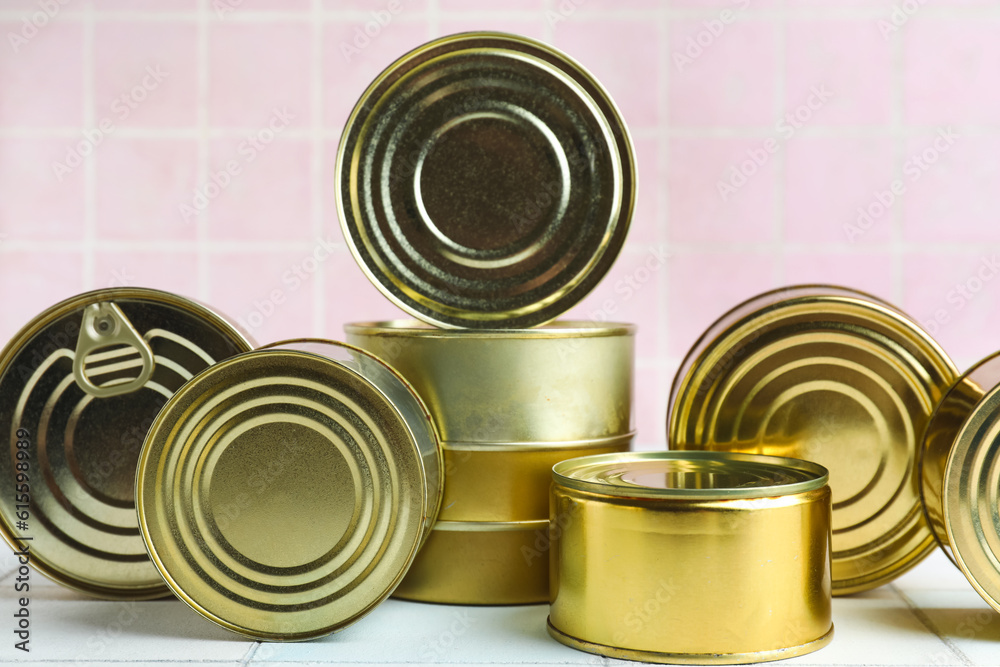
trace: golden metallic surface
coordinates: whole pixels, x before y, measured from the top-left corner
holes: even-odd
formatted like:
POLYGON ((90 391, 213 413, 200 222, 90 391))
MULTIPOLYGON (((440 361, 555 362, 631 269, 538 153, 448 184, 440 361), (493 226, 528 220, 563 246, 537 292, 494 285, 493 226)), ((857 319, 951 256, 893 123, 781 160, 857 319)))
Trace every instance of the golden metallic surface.
POLYGON ((417 396, 397 403, 408 387, 380 361, 362 351, 335 343, 296 341, 240 355, 215 366, 196 377, 167 403, 152 427, 141 454, 136 488, 140 525, 152 559, 173 592, 203 616, 228 629, 256 639, 301 641, 337 631, 367 614, 396 588, 428 533, 440 498, 440 484, 434 489, 428 481, 442 476, 426 468, 441 460, 426 450, 436 445, 433 427, 417 396))
POLYGON ((439 521, 403 581, 393 594, 396 598, 424 602, 471 605, 496 605, 540 603, 549 601, 549 572, 547 554, 549 543, 548 520, 517 522, 469 522, 439 521))
POLYGON ((946 467, 958 435, 964 424, 987 391, 1000 383, 1000 353, 995 353, 977 363, 960 377, 945 394, 932 414, 924 433, 919 465, 923 506, 928 522, 949 559, 955 562, 947 535, 943 496, 946 467))
POLYGON ((588 441, 625 436, 634 430, 632 407, 635 326, 630 324, 559 321, 531 330, 452 331, 433 328, 414 321, 398 320, 389 322, 346 324, 347 341, 384 359, 412 383, 433 414, 443 443, 447 446, 505 443, 537 444, 588 441))
POLYGON ((861 292, 829 286, 797 286, 762 294, 728 311, 705 332, 685 358, 673 382, 667 426, 668 442, 671 449, 701 449, 786 456, 814 461, 829 469, 833 499, 833 594, 848 594, 885 584, 920 561, 937 546, 921 509, 919 472, 916 461, 925 427, 935 406, 957 377, 957 370, 942 349, 913 321, 889 305, 861 292))
POLYGON ((548 45, 521 36, 477 31, 434 40, 402 56, 375 79, 356 104, 342 135, 337 162, 338 210, 350 251, 375 287, 414 317, 447 328, 524 328, 550 321, 580 301, 607 273, 623 245, 634 207, 636 182, 632 142, 618 109, 600 84, 574 60, 548 45))
POLYGON ((264 346, 260 350, 275 349, 304 352, 321 356, 354 371, 376 386, 399 412, 409 428, 421 459, 426 490, 424 506, 423 540, 427 539, 439 515, 444 491, 444 456, 431 414, 414 387, 394 368, 381 359, 363 350, 348 344, 322 339, 296 339, 283 341, 264 346))
POLYGON ((551 585, 550 634, 559 641, 579 649, 611 657, 652 662, 699 664, 728 664, 757 662, 801 655, 823 647, 832 638, 830 554, 830 493, 825 469, 814 463, 786 458, 698 451, 694 452, 650 452, 584 457, 557 464, 553 472, 551 515, 551 585))
MULTIPOLYGON (((941 502, 927 510, 942 518, 946 533, 942 538, 942 543, 950 546, 950 555, 979 594, 995 609, 1000 611, 1000 516, 996 513, 1000 502, 1000 394, 1000 385, 995 382, 998 369, 997 354, 976 365, 961 382, 956 396, 950 396, 949 404, 941 406, 954 412, 970 402, 981 386, 988 389, 968 412, 955 437, 943 473, 943 493, 940 499, 928 496, 929 504, 941 502)), ((937 465, 925 471, 925 475, 935 468, 940 468, 940 458, 936 456, 937 465)))
POLYGON ((15 335, 0 355, 0 425, 8 440, 7 455, 0 458, 0 534, 16 551, 28 546, 31 567, 61 584, 92 596, 114 599, 148 599, 170 594, 150 560, 136 518, 134 491, 136 464, 146 431, 167 399, 194 375, 215 362, 252 348, 250 342, 220 315, 183 297, 150 289, 116 288, 89 292, 68 299, 44 311, 15 335))
POLYGON ((443 521, 499 521, 504 522, 546 520, 549 512, 549 489, 553 464, 578 456, 627 452, 635 434, 623 436, 595 441, 554 445, 501 444, 458 447, 444 445, 445 479, 444 499, 439 519, 443 521))

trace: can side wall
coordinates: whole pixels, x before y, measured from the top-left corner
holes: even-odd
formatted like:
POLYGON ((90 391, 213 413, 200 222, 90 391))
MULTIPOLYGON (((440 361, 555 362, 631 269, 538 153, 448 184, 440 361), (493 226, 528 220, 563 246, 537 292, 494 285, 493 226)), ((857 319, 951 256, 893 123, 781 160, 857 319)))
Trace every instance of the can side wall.
POLYGON ((479 443, 568 442, 618 436, 634 431, 632 409, 633 393, 634 335, 551 338, 477 338, 472 334, 466 339, 371 335, 348 333, 348 342, 369 351, 393 366, 414 385, 434 417, 443 443, 479 443))

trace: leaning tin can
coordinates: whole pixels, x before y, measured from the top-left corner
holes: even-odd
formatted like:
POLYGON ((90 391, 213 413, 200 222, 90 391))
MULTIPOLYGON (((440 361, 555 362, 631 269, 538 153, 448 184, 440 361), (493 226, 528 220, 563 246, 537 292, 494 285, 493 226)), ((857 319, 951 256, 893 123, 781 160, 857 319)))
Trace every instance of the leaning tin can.
POLYGON ((7 455, 0 458, 0 533, 15 550, 27 549, 31 566, 51 579, 89 595, 114 599, 144 599, 169 595, 169 591, 150 559, 139 531, 134 499, 136 464, 146 432, 164 403, 196 374, 215 363, 251 348, 250 342, 226 319, 209 309, 180 296, 143 288, 115 288, 87 292, 54 305, 27 324, 0 353, 0 421, 7 444, 7 455))
POLYGON ((683 361, 672 386, 667 431, 671 449, 727 451, 785 456, 815 461, 829 469, 833 501, 833 594, 847 594, 883 585, 919 562, 937 545, 921 509, 917 459, 921 436, 935 406, 958 375, 954 365, 937 343, 909 317, 873 296, 833 286, 796 286, 769 292, 740 304, 717 320, 699 339, 683 361))
POLYGON ((961 570, 980 595, 995 609, 1000 611, 1000 519, 996 514, 1000 472, 1000 353, 996 353, 977 363, 957 380, 937 407, 925 431, 921 464, 921 489, 928 520, 946 554, 961 570))
POLYGON ((343 628, 367 614, 396 588, 436 520, 441 494, 441 454, 431 419, 419 397, 395 370, 367 352, 337 342, 308 340, 279 343, 229 359, 194 378, 166 404, 150 430, 140 458, 136 487, 139 521, 151 558, 172 590, 193 609, 219 625, 249 637, 271 640, 308 640, 343 628))
POLYGON ((635 327, 630 324, 560 321, 532 329, 508 330, 441 330, 411 320, 346 324, 347 341, 386 360, 414 385, 433 415, 443 442, 450 447, 518 443, 528 445, 579 443, 585 447, 591 442, 615 440, 633 433, 632 396, 635 327))
POLYGON ((830 556, 830 493, 827 470, 814 463, 788 458, 711 452, 650 452, 578 458, 554 466, 551 513, 551 606, 548 627, 553 638, 574 648, 614 658, 666 663, 729 664, 766 661, 805 654, 825 646, 832 639, 830 556))
POLYGON ((605 276, 622 248, 634 209, 636 182, 632 143, 620 113, 602 86, 580 65, 553 47, 524 37, 480 31, 447 36, 418 47, 393 63, 372 82, 355 106, 341 136, 336 171, 338 211, 347 244, 362 270, 379 290, 408 313, 427 322, 448 328, 524 328, 550 321, 580 301, 605 276))

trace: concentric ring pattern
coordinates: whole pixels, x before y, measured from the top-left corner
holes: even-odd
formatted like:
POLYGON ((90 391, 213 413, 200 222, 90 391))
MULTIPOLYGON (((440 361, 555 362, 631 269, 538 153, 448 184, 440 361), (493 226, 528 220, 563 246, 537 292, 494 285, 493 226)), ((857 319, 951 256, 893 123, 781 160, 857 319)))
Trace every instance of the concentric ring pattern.
POLYGON ((282 350, 265 350, 238 356, 199 375, 167 404, 151 430, 140 459, 137 491, 141 527, 152 557, 172 590, 202 615, 231 630, 260 639, 306 639, 331 633, 362 617, 391 592, 414 557, 422 535, 425 492, 420 456, 405 422, 382 392, 350 368, 316 355, 282 350))
POLYGON ((922 450, 919 462, 920 470, 922 505, 929 524, 948 558, 955 562, 953 548, 948 539, 944 513, 944 501, 945 471, 959 434, 965 423, 988 390, 1000 383, 1000 351, 983 359, 971 367, 950 387, 933 412, 923 436, 922 450))
POLYGON ((715 323, 687 356, 674 382, 667 435, 671 448, 730 451, 776 455, 815 461, 829 470, 833 504, 832 540, 834 593, 843 594, 872 588, 890 580, 924 558, 936 545, 922 511, 915 455, 932 410, 958 374, 944 352, 913 321, 870 296, 844 289, 806 286, 765 294, 739 306, 715 323))
POLYGON ((58 583, 101 598, 136 599, 159 597, 170 594, 150 560, 137 523, 134 496, 135 468, 146 432, 160 409, 184 383, 213 363, 251 348, 241 334, 214 313, 185 299, 153 290, 122 288, 85 293, 56 305, 25 326, 0 356, 0 419, 8 443, 6 455, 0 458, 0 532, 13 547, 29 545, 32 566, 58 583), (112 345, 80 355, 78 343, 88 307, 112 304, 148 349, 153 367, 147 380, 133 390, 146 362, 132 345, 112 345), (95 396, 80 385, 73 371, 78 355, 93 388, 129 387, 114 396, 95 396))
POLYGON ((359 100, 344 131, 338 160, 339 208, 348 244, 365 273, 384 294, 413 315, 435 325, 457 328, 527 328, 551 320, 583 298, 610 268, 627 234, 635 196, 634 160, 631 142, 620 115, 605 91, 578 65, 553 48, 523 38, 494 33, 472 33, 439 39, 409 53, 384 71, 359 100))
POLYGON ((945 469, 944 504, 944 520, 952 553, 960 568, 981 596, 995 609, 1000 611, 1000 520, 997 509, 1000 505, 1000 385, 992 388, 976 406, 959 433, 945 469))

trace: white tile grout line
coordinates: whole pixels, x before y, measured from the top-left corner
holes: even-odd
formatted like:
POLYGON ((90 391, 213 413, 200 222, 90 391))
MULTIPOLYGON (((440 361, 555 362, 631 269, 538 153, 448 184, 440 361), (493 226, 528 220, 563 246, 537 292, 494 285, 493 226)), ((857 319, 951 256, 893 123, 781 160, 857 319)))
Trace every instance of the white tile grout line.
MULTIPOLYGON (((208 161, 209 148, 208 144, 209 68, 208 0, 199 0, 197 18, 197 59, 197 162, 195 186, 197 188, 207 181, 209 168, 208 161)), ((207 244, 210 207, 206 206, 195 216, 197 255, 197 281, 198 299, 208 302, 210 296, 210 257, 207 244)))
MULTIPOLYGON (((903 108, 904 104, 903 79, 904 66, 903 57, 903 36, 897 31, 890 39, 890 53, 891 117, 889 127, 893 142, 891 150, 894 179, 897 168, 901 179, 906 142, 901 130, 905 125, 903 121, 903 108)), ((892 293, 893 301, 903 307, 904 288, 903 233, 903 216, 905 201, 894 207, 890 214, 890 250, 892 293)))
POLYGON ((894 591, 905 604, 909 610, 920 623, 924 627, 938 638, 953 654, 963 665, 976 665, 957 645, 951 638, 943 635, 926 613, 917 605, 894 583, 890 583, 889 588, 894 591))
MULTIPOLYGON (((95 259, 97 187, 97 156, 91 154, 91 159, 85 159, 84 164, 84 228, 82 270, 82 284, 85 291, 93 288, 95 280, 95 259)), ((88 3, 83 26, 82 64, 83 74, 83 127, 92 128, 95 124, 95 40, 94 35, 95 27, 93 6, 88 3)))
MULTIPOLYGON (((779 150, 774 156, 775 181, 773 190, 774 202, 774 223, 773 227, 775 250, 781 253, 780 261, 774 263, 774 271, 772 278, 776 285, 787 285, 786 270, 786 225, 787 221, 786 200, 788 165, 788 151, 787 146, 783 150, 779 150)), ((775 117, 780 118, 786 113, 787 101, 786 75, 787 71, 787 43, 789 27, 787 17, 783 16, 772 25, 776 32, 775 45, 775 102, 777 106, 775 117)))
MULTIPOLYGON (((659 61, 658 102, 659 109, 658 130, 665 130, 670 125, 669 98, 671 53, 670 48, 670 20, 665 8, 661 5, 658 13, 659 43, 658 57, 659 61)), ((657 286, 659 290, 656 351, 658 356, 665 356, 669 348, 670 302, 668 297, 670 287, 668 263, 660 267, 657 277, 657 286)), ((659 187, 659 183, 647 183, 644 187, 642 176, 637 168, 637 180, 638 188, 652 188, 656 191, 658 216, 654 222, 657 227, 656 240, 660 247, 665 248, 669 258, 673 250, 669 242, 671 221, 669 210, 670 202, 666 187, 659 187)), ((653 159, 657 160, 659 182, 665 182, 668 177, 670 161, 669 138, 665 131, 658 131, 656 141, 657 152, 653 159)))
MULTIPOLYGON (((654 139, 662 136, 691 139, 766 139, 774 136, 774 126, 741 127, 674 125, 658 126, 630 127, 630 133, 634 139, 654 139)), ((816 124, 798 129, 795 135, 814 138, 841 138, 928 137, 940 129, 940 124, 901 124, 895 125, 826 125, 816 124)), ((115 137, 138 139, 198 139, 201 135, 210 138, 237 138, 260 129, 259 127, 219 126, 209 127, 203 131, 198 126, 154 127, 116 127, 115 137)), ((85 125, 79 127, 63 126, 0 126, 0 138, 53 138, 78 139, 82 127, 92 128, 85 125)), ((1000 125, 978 125, 962 124, 962 137, 979 138, 994 138, 1000 135, 1000 125)), ((317 131, 313 129, 288 128, 282 131, 282 138, 305 140, 312 139, 317 131)), ((336 141, 341 133, 341 129, 319 128, 319 137, 336 141)))
POLYGON ((442 13, 439 5, 438 0, 428 0, 427 11, 428 29, 430 33, 429 38, 436 38, 440 35, 441 15, 442 13))
MULTIPOLYGON (((322 132, 324 105, 323 93, 324 67, 322 8, 322 0, 312 0, 312 18, 311 71, 310 112, 312 116, 310 129, 312 150, 311 161, 311 193, 312 228, 314 239, 326 238, 323 213, 325 174, 324 166, 325 148, 322 132)), ((313 335, 326 336, 336 339, 341 337, 340 332, 329 332, 326 327, 327 271, 326 262, 317 262, 317 270, 313 278, 313 335)), ((332 178, 328 187, 337 188, 340 184, 333 183, 332 178)))
MULTIPOLYGON (((747 16, 755 19, 818 18, 834 20, 870 20, 889 19, 891 7, 813 7, 774 9, 756 9, 751 7, 744 11, 747 16)), ((133 21, 196 20, 197 11, 129 10, 101 10, 94 12, 101 21, 133 21)), ((921 9, 921 14, 933 18, 981 19, 1000 15, 1000 5, 984 4, 978 7, 942 7, 926 6, 921 9)), ((277 20, 311 20, 311 10, 258 10, 242 9, 224 20, 229 21, 256 22, 271 22, 277 20)), ((649 19, 650 10, 642 9, 595 8, 584 6, 576 10, 582 18, 598 20, 609 19, 649 19)), ((538 13, 532 10, 453 10, 440 12, 447 18, 498 18, 537 19, 538 13)), ((689 19, 713 18, 718 16, 718 8, 709 6, 703 8, 673 8, 667 10, 672 18, 689 19)), ((355 21, 371 19, 370 12, 363 10, 337 9, 323 9, 321 15, 324 20, 335 19, 355 21)), ((0 21, 19 21, 31 14, 30 10, 0 9, 0 21)), ((59 14, 60 20, 79 20, 85 18, 85 9, 64 9, 59 14)))
POLYGON ((256 654, 259 650, 262 645, 260 641, 254 641, 250 646, 247 651, 243 658, 240 660, 239 664, 243 667, 250 664, 256 654))

